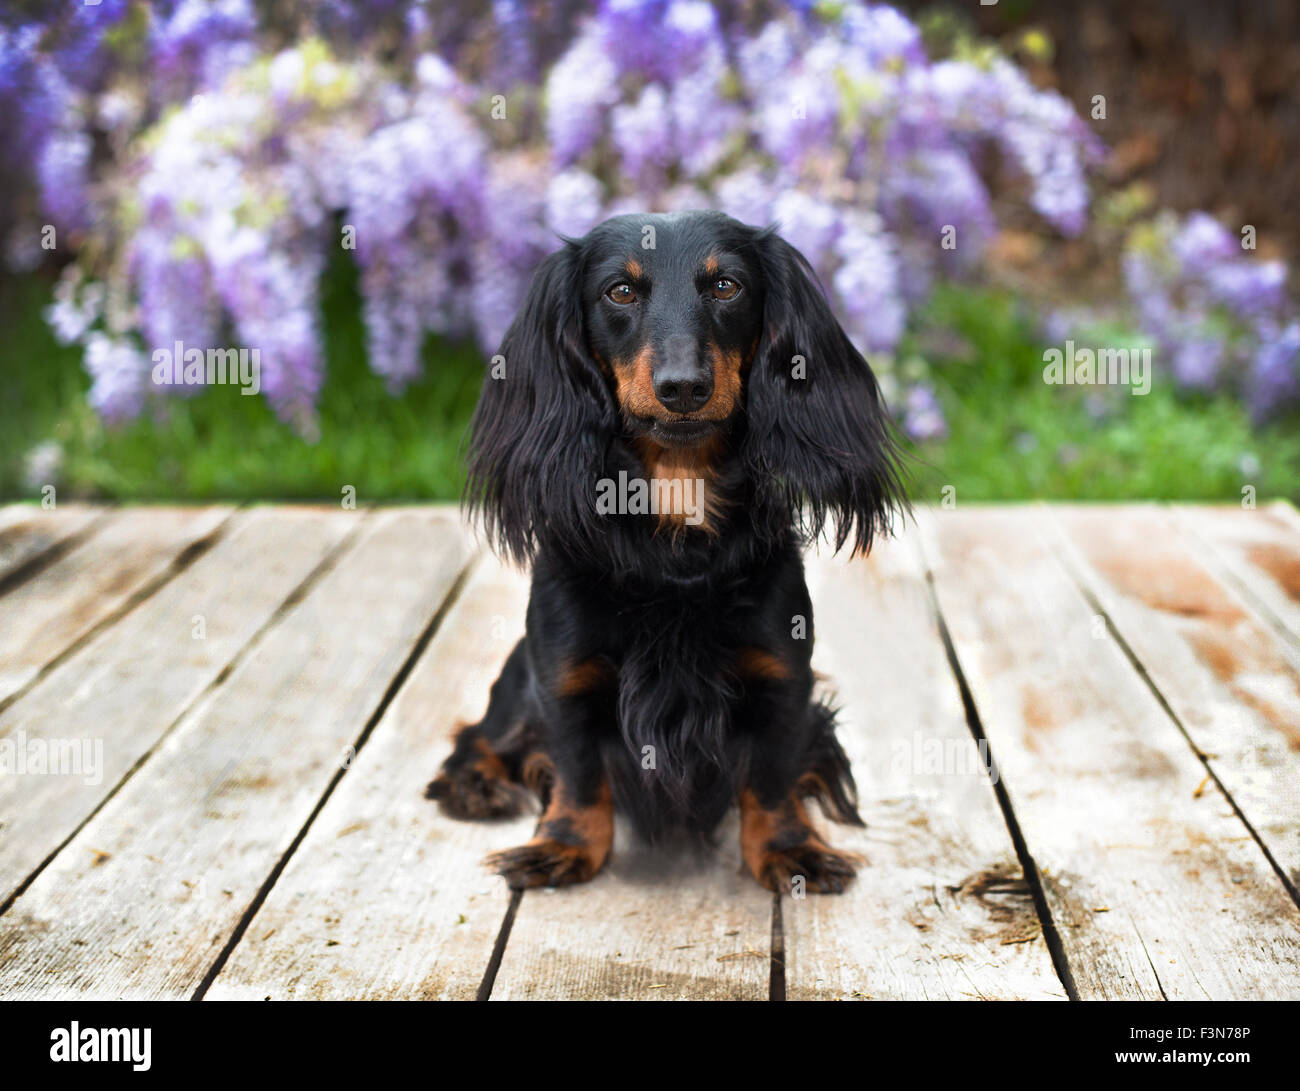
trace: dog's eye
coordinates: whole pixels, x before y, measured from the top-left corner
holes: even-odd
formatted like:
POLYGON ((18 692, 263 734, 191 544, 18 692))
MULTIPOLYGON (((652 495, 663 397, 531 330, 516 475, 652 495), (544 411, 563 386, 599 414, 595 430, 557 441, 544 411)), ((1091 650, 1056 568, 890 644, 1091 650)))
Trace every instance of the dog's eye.
POLYGON ((626 283, 619 283, 608 290, 606 294, 609 299, 613 302, 620 305, 626 305, 632 303, 636 297, 634 292, 630 285, 626 283))
POLYGON ((712 294, 715 299, 722 300, 730 300, 738 294, 740 287, 734 280, 726 277, 720 277, 713 282, 712 289, 712 294))

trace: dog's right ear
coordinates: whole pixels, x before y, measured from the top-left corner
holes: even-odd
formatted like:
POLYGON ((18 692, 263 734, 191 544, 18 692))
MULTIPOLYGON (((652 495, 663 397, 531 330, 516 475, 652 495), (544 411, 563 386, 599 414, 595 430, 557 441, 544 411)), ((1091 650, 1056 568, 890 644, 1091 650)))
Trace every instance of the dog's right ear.
POLYGON ((876 537, 890 532, 894 518, 908 512, 900 450, 893 424, 874 375, 839 323, 808 260, 770 228, 755 236, 766 280, 764 326, 747 386, 748 429, 742 454, 764 493, 798 523, 807 541, 816 541, 824 527, 831 527, 836 550, 846 545, 865 555, 876 537))
POLYGON ((594 516, 593 485, 617 420, 609 387, 586 346, 582 315, 580 245, 570 239, 563 249, 547 257, 535 272, 525 299, 489 367, 471 425, 465 505, 481 514, 491 540, 500 552, 522 562, 532 559, 541 536, 561 541, 581 541, 594 516))

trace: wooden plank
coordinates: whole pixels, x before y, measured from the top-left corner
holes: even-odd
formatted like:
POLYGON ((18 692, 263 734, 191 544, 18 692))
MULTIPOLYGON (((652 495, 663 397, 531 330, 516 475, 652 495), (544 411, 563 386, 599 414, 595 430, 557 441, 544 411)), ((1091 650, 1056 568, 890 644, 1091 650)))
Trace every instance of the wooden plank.
POLYGON ((0 599, 0 706, 35 678, 41 670, 97 626, 166 579, 180 553, 212 534, 234 509, 228 506, 193 509, 173 507, 116 510, 107 516, 94 535, 0 599))
POLYGON ((193 994, 268 876, 303 827, 451 588, 468 556, 466 540, 453 516, 408 509, 370 515, 360 537, 233 672, 186 716, 141 773, 119 791, 17 901, 0 926, 0 994, 19 997, 184 998, 193 994))
POLYGON ((1203 506, 1177 505, 1171 509, 1178 527, 1201 546, 1210 563, 1217 562, 1220 572, 1249 598, 1251 604, 1286 642, 1291 662, 1300 664, 1300 523, 1289 506, 1279 502, 1255 509, 1245 509, 1235 506, 1203 506))
POLYGON ((1289 663, 1276 635, 1253 617, 1246 604, 1199 562, 1195 545, 1172 531, 1168 512, 1155 508, 1126 508, 1121 519, 1107 509, 1066 507, 1051 509, 1048 517, 1062 532, 1069 565, 1112 621, 1221 783, 1286 874, 1300 877, 1300 696, 1300 675, 1289 663))
POLYGON ((733 815, 718 831, 718 851, 691 854, 681 849, 653 849, 634 843, 625 824, 617 824, 615 850, 603 872, 587 884, 554 890, 525 892, 490 997, 495 1000, 711 999, 764 1000, 768 997, 771 966, 772 895, 741 871, 738 824, 733 815))
POLYGON ((90 528, 93 523, 107 514, 107 508, 79 503, 64 503, 50 509, 45 509, 35 504, 12 504, 0 509, 0 580, 4 579, 44 553, 90 528))
POLYGON ((787 997, 791 999, 1065 999, 981 753, 972 736, 934 616, 930 593, 910 541, 877 544, 868 560, 809 557, 808 574, 816 617, 815 667, 828 677, 841 711, 839 736, 853 764, 865 830, 831 826, 833 844, 864 855, 868 863, 842 896, 783 900, 787 997))
POLYGON ((1285 498, 1280 498, 1268 503, 1268 509, 1300 532, 1300 512, 1292 501, 1285 498))
POLYGON ((119 782, 273 617, 288 596, 358 523, 358 513, 314 508, 259 508, 237 514, 224 538, 173 581, 116 624, 100 632, 46 675, 24 696, 0 714, 0 758, 10 757, 0 774, 0 905, 97 808, 119 782), (83 761, 81 774, 60 773, 14 772, 17 753, 52 753, 60 746, 83 761))
POLYGON ((527 591, 526 577, 489 557, 480 562, 434 637, 289 862, 205 997, 209 999, 473 999, 484 975, 510 898, 503 882, 482 869, 482 856, 527 838, 536 819, 528 816, 501 822, 469 823, 445 818, 422 792, 449 751, 455 725, 481 717, 490 685, 521 630, 527 591))
MULTIPOLYGON (((918 516, 941 608, 1024 837, 1044 879, 1045 892, 1081 998, 1275 999, 1300 997, 1300 914, 1259 848, 1216 785, 1204 783, 1204 768, 1072 581, 1056 554, 1060 544, 1043 536, 1041 510, 970 509, 918 516)), ((1111 509, 1110 518, 1123 519, 1125 509, 1111 509)))

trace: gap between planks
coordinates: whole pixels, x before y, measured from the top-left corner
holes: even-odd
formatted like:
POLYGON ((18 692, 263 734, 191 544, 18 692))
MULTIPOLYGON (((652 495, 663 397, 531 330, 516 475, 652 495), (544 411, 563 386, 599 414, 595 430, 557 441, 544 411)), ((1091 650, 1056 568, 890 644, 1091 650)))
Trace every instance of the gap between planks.
POLYGON ((112 628, 100 632, 48 673, 19 702, 0 713, 0 737, 48 729, 48 724, 71 720, 97 724, 120 733, 104 751, 105 767, 94 785, 78 785, 66 777, 0 777, 0 813, 8 812, 0 845, 0 917, 6 912, 54 858, 145 764, 193 706, 216 688, 317 578, 326 573, 361 525, 360 514, 343 516, 310 508, 253 508, 236 514, 236 526, 212 549, 187 569, 186 579, 168 585, 112 628), (189 636, 194 615, 205 616, 206 632, 197 654, 175 639, 177 629, 189 636), (259 567, 257 551, 284 551, 259 567), (225 603, 233 603, 239 618, 228 622, 222 614, 225 603))
MULTIPOLYGON (((1178 995, 1177 982, 1171 982, 1169 991, 1166 990, 1165 983, 1161 981, 1160 974, 1157 970, 1157 959, 1147 945, 1142 931, 1134 924, 1134 934, 1143 957, 1147 964, 1148 969, 1155 983, 1155 987, 1161 996, 1167 996, 1171 994, 1178 995)), ((975 698, 973 689, 966 681, 958 655, 956 647, 952 640, 951 635, 948 635, 948 646, 951 653, 950 664, 959 685, 965 688, 970 697, 970 703, 969 710, 974 713, 976 722, 969 725, 973 733, 979 720, 980 711, 975 706, 975 698)), ((325 804, 329 801, 329 797, 338 781, 336 780, 331 783, 330 788, 325 797, 312 812, 308 825, 315 821, 320 814, 322 814, 325 808, 325 804)), ((943 622, 943 617, 941 609, 939 605, 939 597, 938 592, 935 587, 933 570, 929 574, 930 584, 935 596, 935 607, 939 612, 938 616, 946 631, 946 623, 943 622)), ((507 953, 506 949, 507 945, 504 937, 508 937, 510 932, 509 928, 502 928, 497 931, 497 942, 501 945, 502 949, 501 953, 503 956, 507 953)), ((1076 591, 1083 595, 1086 603, 1088 600, 1083 588, 1075 577, 1075 572, 1070 572, 1067 567, 1067 574, 1070 576, 1076 591)), ((294 845, 295 849, 302 844, 308 832, 305 826, 302 831, 302 836, 295 840, 294 845)), ((1008 801, 1004 813, 1009 815, 1011 821, 1015 821, 1015 814, 1010 808, 1010 798, 1008 795, 1008 801)), ((280 871, 284 870, 283 862, 293 856, 293 849, 282 857, 282 866, 276 871, 277 876, 280 871)), ((219 684, 222 679, 227 678, 229 674, 230 666, 222 672, 218 679, 214 684, 219 684)), ((1158 691, 1148 679, 1147 684, 1153 696, 1158 695, 1158 691)), ((1184 732, 1184 741, 1193 746, 1194 753, 1196 750, 1195 744, 1189 739, 1184 732)), ((396 699, 401 699, 399 694, 395 699, 392 693, 385 700, 385 704, 396 699)), ((1129 656, 1129 666, 1134 667, 1141 665, 1133 662, 1133 657, 1129 656)), ((266 893, 270 893, 274 884, 274 880, 272 883, 267 885, 265 889, 266 893)), ((1112 624, 1112 636, 1118 638, 1119 634, 1112 624)), ((1025 855, 1029 859, 1031 863, 1033 858, 1029 855, 1027 845, 1025 855)), ((250 922, 254 917, 250 913, 245 920, 250 922)), ((295 598, 292 593, 286 601, 287 603, 295 598)), ((1093 601, 1087 603, 1095 609, 1096 605, 1093 601)), ((418 669, 419 663, 412 664, 413 669, 418 669)), ((1047 920, 1050 920, 1050 908, 1047 911, 1047 920)), ((1054 892, 1053 896, 1059 899, 1059 892, 1054 892)), ((775 964, 773 964, 773 977, 775 974, 775 964)), ((502 924, 505 925, 511 922, 503 921, 502 924)), ((1237 817, 1242 818, 1240 811, 1237 817)), ((247 928, 246 921, 242 926, 247 928)), ((372 723, 370 726, 372 728, 376 725, 372 723)), ((518 900, 513 903, 519 905, 518 900)), ((769 996, 771 987, 769 982, 769 996)), ((153 753, 152 748, 148 753, 153 753)), ((140 767, 138 762, 136 768, 140 767)), ((1225 790, 1225 797, 1228 795, 1225 790)), ((1043 914, 1040 911, 1040 918, 1043 914)), ((981 726, 980 731, 984 731, 981 726)), ((132 774, 128 773, 128 778, 132 774)), ((1168 712, 1167 707, 1164 711, 1168 712)), ((1044 924, 1048 923, 1045 919, 1044 924)), ((236 945, 231 944, 232 948, 236 945)), ((432 772, 432 766, 429 771, 432 772)), ((133 768, 132 773, 136 770, 133 768)), ((1121 647, 1121 651, 1125 650, 1121 647)), ((121 783, 125 783, 125 779, 121 783)), ((999 784, 1003 783, 999 780, 999 784)), ((143 762, 144 758, 140 760, 143 762)))
POLYGON ((444 598, 421 633, 350 748, 350 760, 338 768, 300 829, 263 884, 241 918, 219 956, 204 976, 191 999, 202 1000, 240 941, 291 859, 308 834, 310 829, 373 732, 441 626, 448 612, 460 597, 474 563, 472 556, 459 571, 444 598))
POLYGON ((1017 821, 1044 877, 1045 894, 1059 928, 1080 997, 1262 997, 1293 992, 1298 940, 1294 905, 1235 812, 1214 812, 1214 800, 1193 801, 1191 789, 1205 772, 1113 639, 1089 637, 1091 609, 1043 535, 1041 510, 977 508, 960 512, 927 513, 920 521, 938 599, 982 723, 996 750, 1017 821))
POLYGON ((196 508, 142 508, 114 511, 95 523, 94 531, 42 568, 39 579, 28 579, 0 594, 0 713, 31 690, 41 679, 99 633, 113 626, 182 572, 219 539, 238 509, 228 506, 196 508))
POLYGON ((1059 545, 1062 561, 1083 597, 1102 619, 1137 673, 1252 836, 1299 909, 1300 846, 1293 844, 1300 827, 1300 799, 1294 789, 1300 782, 1300 681, 1280 641, 1253 607, 1253 599, 1202 562, 1196 537, 1176 533, 1183 528, 1166 508, 1133 506, 1122 528, 1094 509, 1057 505, 1044 509, 1044 527, 1059 545))
POLYGON ((839 738, 853 766, 865 829, 829 826, 832 843, 866 857, 855 883, 841 896, 782 900, 786 988, 791 999, 1065 999, 1067 995, 1051 959, 1051 924, 1036 913, 1031 880, 1008 829, 986 766, 987 748, 973 729, 962 699, 962 678, 944 647, 942 622, 910 532, 875 545, 869 557, 852 560, 821 554, 808 557, 808 577, 815 608, 814 668, 826 676, 840 710, 839 738))
POLYGON ((442 606, 465 561, 459 526, 444 515, 400 509, 356 522, 358 535, 323 575, 295 596, 256 656, 244 656, 224 684, 201 699, 162 745, 139 779, 120 790, 15 906, 0 951, 0 981, 29 995, 172 997, 200 986, 223 939, 245 919, 237 908, 262 894, 290 853, 274 847, 281 836, 296 844, 319 808, 321 780, 336 785, 376 720, 372 702, 391 700, 442 612, 442 606), (250 711, 275 708, 252 736, 239 730, 250 711), (156 824, 157 800, 168 800, 167 824, 156 824), (432 530, 434 549, 411 548, 432 530), (64 953, 80 944, 79 958, 69 962, 64 953), (98 858, 83 864, 77 845, 98 858))
POLYGON ((494 951, 503 942, 502 911, 511 900, 500 879, 481 869, 483 855, 528 837, 533 816, 492 822, 461 822, 443 816, 423 790, 450 749, 455 725, 480 718, 492 680, 522 628, 527 583, 522 574, 487 555, 477 564, 427 649, 377 723, 370 739, 320 813, 205 994, 207 1000, 281 998, 312 999, 473 999, 481 988, 494 951))
POLYGON ((0 595, 32 578, 96 532, 102 522, 108 518, 113 509, 96 505, 73 503, 45 509, 33 504, 12 504, 0 509, 0 595))

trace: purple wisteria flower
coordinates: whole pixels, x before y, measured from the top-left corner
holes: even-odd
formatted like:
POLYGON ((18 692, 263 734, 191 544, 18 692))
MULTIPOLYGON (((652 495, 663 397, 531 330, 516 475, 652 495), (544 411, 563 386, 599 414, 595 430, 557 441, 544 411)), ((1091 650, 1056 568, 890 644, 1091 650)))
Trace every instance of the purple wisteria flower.
POLYGON ((1241 238, 1205 212, 1194 212, 1181 220, 1167 214, 1135 231, 1125 251, 1122 266, 1127 289, 1143 331, 1156 339, 1159 359, 1167 359, 1176 382, 1185 388, 1201 390, 1224 388, 1244 394, 1256 420, 1264 418, 1300 400, 1300 367, 1295 350, 1296 315, 1285 294, 1286 268, 1281 262, 1257 259, 1241 246, 1241 238))
POLYGON ((878 220, 866 213, 844 218, 834 249, 841 262, 832 279, 846 331, 865 350, 892 351, 902 333, 906 315, 898 284, 897 261, 889 239, 878 220))
POLYGON ((256 56, 254 37, 257 27, 256 13, 250 0, 180 0, 167 15, 158 17, 150 26, 150 47, 160 80, 171 84, 180 95, 195 87, 219 87, 228 73, 248 65, 256 56))
MULTIPOLYGON (((328 0, 301 8, 298 46, 280 49, 252 0, 106 1, 38 23, 0 30, 0 156, 20 154, 45 217, 94 238, 81 273, 123 306, 82 311, 83 288, 50 310, 57 331, 84 344, 97 408, 115 418, 140 411, 155 391, 134 370, 153 348, 178 339, 201 348, 230 335, 262 352, 264 392, 279 414, 307 431, 323 377, 318 281, 334 247, 348 247, 359 269, 370 364, 395 392, 421 372, 421 348, 430 333, 472 338, 486 354, 495 351, 541 254, 618 211, 718 207, 750 223, 775 223, 808 256, 851 335, 864 351, 891 353, 936 280, 974 269, 997 228, 982 166, 993 149, 1025 175, 1029 202, 1053 228, 1069 235, 1082 228, 1097 141, 1061 95, 1037 89, 1006 59, 929 61, 916 24, 889 6, 852 1, 776 6, 759 18, 753 7, 692 0, 609 0, 547 3, 328 0), (498 94, 509 103, 508 121, 493 112, 498 94)), ((1204 283, 1206 306, 1264 307, 1283 286, 1217 266, 1204 283)), ((939 405, 928 391, 908 411, 918 438, 943 435, 939 405)))
POLYGON ((944 438, 947 434, 947 425, 933 388, 921 382, 911 387, 904 401, 902 417, 902 430, 915 439, 922 442, 944 438))
POLYGON ((613 210, 605 207, 601 184, 593 175, 576 167, 554 174, 547 189, 545 219, 547 227, 555 234, 568 237, 580 237, 608 215, 615 214, 613 210))
POLYGON ((551 153, 558 166, 568 166, 592 147, 602 134, 610 111, 619 101, 616 66, 604 48, 604 36, 598 27, 589 26, 551 72, 546 84, 547 114, 547 134, 551 153))
POLYGON ((1292 321, 1282 329, 1270 328, 1265 334, 1252 362, 1248 388, 1248 401, 1257 419, 1267 416, 1280 407, 1300 403, 1300 321, 1292 321))
POLYGON ((90 405, 110 422, 136 416, 143 407, 150 376, 149 359, 130 340, 115 339, 100 331, 93 329, 86 338, 85 366, 92 380, 89 396, 90 405))

